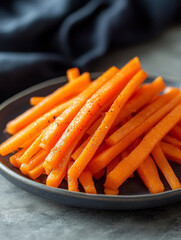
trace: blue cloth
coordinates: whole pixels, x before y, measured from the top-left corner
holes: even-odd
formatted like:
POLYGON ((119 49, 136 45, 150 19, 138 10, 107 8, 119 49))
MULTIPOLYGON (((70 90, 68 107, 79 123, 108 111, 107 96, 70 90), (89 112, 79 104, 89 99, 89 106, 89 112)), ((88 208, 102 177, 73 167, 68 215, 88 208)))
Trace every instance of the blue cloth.
POLYGON ((66 68, 73 66, 78 66, 84 71, 90 62, 106 53, 109 48, 114 47, 114 48, 137 43, 144 41, 153 37, 168 25, 175 21, 179 16, 181 7, 180 0, 176 0, 172 1, 168 0, 7 0, 0 3, 0 80, 1 88, 0 93, 1 101, 15 93, 29 86, 41 81, 64 74, 66 68))

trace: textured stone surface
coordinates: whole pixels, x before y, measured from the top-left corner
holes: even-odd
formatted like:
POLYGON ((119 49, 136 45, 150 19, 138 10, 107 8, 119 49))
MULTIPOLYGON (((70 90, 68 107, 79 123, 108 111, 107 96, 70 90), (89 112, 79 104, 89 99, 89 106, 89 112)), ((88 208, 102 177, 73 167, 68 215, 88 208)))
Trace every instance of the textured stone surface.
MULTIPOLYGON (((72 240, 85 239, 89 240, 96 239, 117 239, 124 240, 129 239, 141 240, 139 239, 150 240, 158 239, 163 240, 175 240, 181 238, 181 204, 176 204, 160 208, 135 211, 111 211, 84 209, 76 208, 55 204, 28 193, 18 188, 0 176, 0 240, 10 239, 17 240, 35 240, 42 239, 46 240, 51 239, 63 239, 72 240)), ((177 78, 181 76, 181 29, 177 26, 167 31, 155 40, 142 45, 125 49, 110 53, 92 66, 92 70, 99 71, 104 69, 114 63, 116 65, 121 66, 123 61, 124 62, 137 54, 140 58, 144 69, 151 73, 160 74, 166 77, 169 75, 177 78)))

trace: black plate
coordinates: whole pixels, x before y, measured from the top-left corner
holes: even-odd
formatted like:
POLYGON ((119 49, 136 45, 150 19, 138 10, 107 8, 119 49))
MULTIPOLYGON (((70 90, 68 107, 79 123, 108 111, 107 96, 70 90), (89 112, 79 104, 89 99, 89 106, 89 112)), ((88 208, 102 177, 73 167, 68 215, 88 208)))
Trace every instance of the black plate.
MULTIPOLYGON (((112 196, 102 195, 103 191, 102 187, 104 179, 102 179, 95 184, 98 191, 97 195, 86 194, 82 192, 79 193, 66 190, 66 184, 64 183, 57 189, 46 186, 41 178, 36 181, 33 181, 27 177, 21 174, 21 172, 10 164, 8 155, 4 157, 0 156, 0 171, 3 176, 16 185, 25 190, 32 193, 51 200, 52 201, 74 206, 83 207, 105 209, 137 209, 160 206, 178 201, 181 199, 181 189, 177 190, 170 190, 169 186, 160 172, 161 177, 166 189, 165 193, 155 194, 150 194, 142 182, 136 174, 135 175, 134 179, 128 179, 120 188, 120 195, 116 196, 112 196)), ((64 84, 66 80, 65 76, 57 79, 51 80, 35 86, 18 94, 5 102, 0 107, 0 142, 2 142, 9 137, 4 131, 6 123, 30 107, 29 100, 31 96, 41 96, 49 94, 58 87, 64 84)), ((181 175, 181 166, 172 163, 172 166, 179 179, 181 175)), ((179 87, 179 81, 165 81, 167 85, 175 86, 179 87)), ((99 75, 97 74, 92 74, 92 79, 99 75)), ((149 77, 148 81, 154 79, 149 77)))

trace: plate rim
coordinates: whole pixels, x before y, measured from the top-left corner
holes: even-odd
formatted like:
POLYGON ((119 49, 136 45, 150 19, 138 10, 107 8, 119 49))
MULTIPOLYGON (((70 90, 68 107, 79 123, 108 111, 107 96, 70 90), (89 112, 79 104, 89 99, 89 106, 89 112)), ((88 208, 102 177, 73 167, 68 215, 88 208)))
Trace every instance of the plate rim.
MULTIPOLYGON (((149 201, 158 199, 159 200, 163 198, 166 199, 166 198, 170 198, 178 196, 181 196, 181 189, 172 190, 168 190, 164 192, 160 193, 153 194, 149 193, 144 194, 126 195, 115 195, 95 194, 91 194, 80 192, 75 192, 64 189, 50 187, 43 184, 27 178, 28 177, 22 176, 7 167, 2 163, 0 162, 0 174, 6 178, 4 175, 6 174, 11 177, 14 178, 24 184, 26 184, 37 189, 40 189, 46 192, 50 192, 53 194, 63 195, 68 197, 79 198, 94 200, 101 201, 121 202, 129 201, 127 202, 144 201, 149 201)), ((41 88, 57 84, 58 83, 66 83, 66 76, 62 76, 60 77, 54 78, 43 82, 32 86, 18 93, 6 100, 0 104, 0 112, 6 107, 13 102, 17 100, 22 97, 24 97, 28 94, 33 93, 33 91, 36 91, 41 89, 41 88)), ((166 77, 164 81, 179 83, 179 79, 175 78, 171 80, 171 77, 166 77)), ((92 73, 91 74, 92 79, 102 73, 100 72, 94 72, 92 73)), ((149 78, 155 78, 155 76, 153 75, 149 75, 149 78)))

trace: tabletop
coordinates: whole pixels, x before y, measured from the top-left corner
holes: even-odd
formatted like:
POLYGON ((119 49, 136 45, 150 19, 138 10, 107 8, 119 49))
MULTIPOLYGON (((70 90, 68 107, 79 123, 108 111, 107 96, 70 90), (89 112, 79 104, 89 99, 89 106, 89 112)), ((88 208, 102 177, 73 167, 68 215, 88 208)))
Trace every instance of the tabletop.
MULTIPOLYGON (((41 239, 46 240, 51 239, 55 240, 60 239, 74 240, 79 239, 95 240, 119 239, 152 240, 156 239, 165 240, 175 240, 181 238, 181 203, 176 204, 153 209, 126 211, 110 211, 71 207, 53 203, 33 195, 20 189, 0 176, 0 240, 10 239, 15 240, 36 240, 41 239)), ((96 61, 90 68, 91 71, 100 71, 104 70, 111 65, 115 65, 120 66, 134 56, 139 56, 143 67, 148 73, 161 75, 165 77, 171 76, 173 80, 181 78, 181 30, 180 26, 175 26, 167 30, 154 40, 135 46, 129 47, 119 50, 112 50, 104 57, 96 61)))

